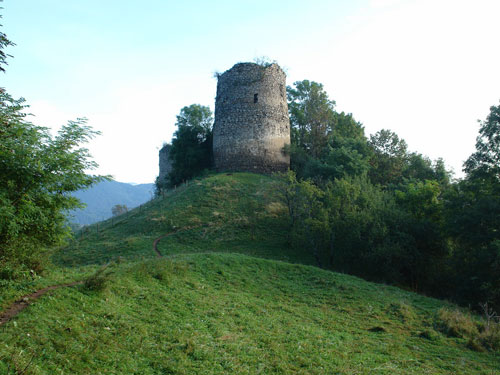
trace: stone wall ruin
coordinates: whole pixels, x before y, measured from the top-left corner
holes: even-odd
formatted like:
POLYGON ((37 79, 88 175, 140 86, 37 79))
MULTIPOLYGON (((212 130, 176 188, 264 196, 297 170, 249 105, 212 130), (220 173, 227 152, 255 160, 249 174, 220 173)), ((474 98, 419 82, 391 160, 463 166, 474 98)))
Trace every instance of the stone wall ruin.
POLYGON ((284 146, 290 144, 290 127, 288 113, 286 90, 286 75, 276 63, 265 66, 253 63, 239 63, 218 77, 217 92, 215 108, 215 121, 213 129, 213 150, 215 166, 218 171, 246 171, 262 173, 269 173, 288 170, 290 163, 289 155, 284 153, 284 146))
POLYGON ((172 170, 172 163, 169 157, 171 146, 170 144, 166 144, 160 149, 159 154, 159 174, 158 181, 161 185, 167 182, 167 178, 169 174, 172 170))

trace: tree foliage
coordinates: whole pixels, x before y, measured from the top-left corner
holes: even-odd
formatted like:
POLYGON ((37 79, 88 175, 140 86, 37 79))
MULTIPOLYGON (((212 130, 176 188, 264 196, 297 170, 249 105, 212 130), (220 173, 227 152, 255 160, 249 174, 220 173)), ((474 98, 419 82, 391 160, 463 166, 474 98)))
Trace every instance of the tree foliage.
POLYGON ((485 121, 480 121, 480 126, 479 135, 476 140, 476 151, 467 160, 464 164, 464 170, 470 178, 489 178, 500 182, 500 105, 490 107, 490 112, 485 121))
POLYGON ((293 87, 287 87, 288 104, 290 116, 291 132, 291 140, 293 144, 306 150, 308 154, 314 157, 319 157, 327 143, 328 137, 332 130, 335 102, 329 99, 327 93, 323 90, 323 85, 312 81, 304 80, 295 82, 293 87))
POLYGON ((126 205, 122 205, 118 204, 112 207, 112 215, 114 216, 118 216, 123 214, 127 212, 128 211, 128 207, 126 205))
POLYGON ((500 166, 500 106, 492 106, 486 121, 480 121, 479 135, 476 140, 476 151, 464 162, 464 170, 467 174, 465 179, 453 185, 448 193, 446 206, 447 230, 453 240, 452 266, 455 271, 452 275, 455 288, 455 299, 465 303, 488 303, 500 310, 500 166))
MULTIPOLYGON (((5 72, 5 70, 4 66, 7 65, 7 61, 6 61, 8 57, 12 57, 11 55, 4 53, 4 49, 9 46, 14 46, 15 44, 7 38, 6 34, 0 31, 0 72, 5 72)), ((2 18, 1 14, 0 16, 0 20, 2 18)), ((0 9, 4 9, 2 8, 0 7, 0 9)), ((0 23, 0 27, 2 26, 0 23)))
POLYGON ((301 80, 288 90, 292 143, 290 148, 292 172, 280 177, 276 190, 288 208, 290 227, 289 243, 310 252, 318 266, 351 273, 374 280, 394 283, 477 307, 479 302, 500 308, 500 106, 492 106, 486 120, 481 122, 475 151, 464 164, 466 179, 453 181, 442 159, 432 160, 417 152, 409 152, 407 143, 392 131, 383 129, 366 139, 362 125, 354 120, 352 114, 338 113, 320 83, 301 80))
POLYGON ((363 126, 353 118, 352 114, 339 113, 335 111, 335 102, 329 99, 321 84, 304 80, 295 83, 295 88, 288 87, 289 111, 292 135, 292 143, 290 148, 291 160, 291 167, 297 174, 299 178, 311 178, 316 181, 326 181, 349 176, 356 176, 366 174, 369 166, 368 162, 371 152, 366 139, 363 126))
POLYGON ((182 108, 176 123, 177 129, 174 135, 170 152, 169 157, 172 161, 172 171, 169 176, 169 181, 171 187, 193 178, 212 166, 212 130, 213 122, 212 113, 208 107, 195 104, 182 108))
POLYGON ((68 122, 55 137, 51 136, 48 129, 34 125, 26 120, 24 100, 15 100, 6 93, 2 92, 0 98, 0 264, 14 263, 33 268, 40 268, 42 256, 49 247, 60 243, 68 233, 66 222, 66 211, 82 206, 80 202, 68 193, 87 187, 101 179, 100 177, 89 175, 84 171, 93 169, 98 165, 90 159, 88 150, 80 146, 98 134, 89 127, 84 118, 68 122))
POLYGON ((373 150, 373 155, 370 161, 371 166, 370 173, 371 180, 377 184, 385 185, 399 182, 407 161, 407 145, 405 141, 399 138, 397 134, 387 129, 383 129, 371 136, 369 143, 373 150))

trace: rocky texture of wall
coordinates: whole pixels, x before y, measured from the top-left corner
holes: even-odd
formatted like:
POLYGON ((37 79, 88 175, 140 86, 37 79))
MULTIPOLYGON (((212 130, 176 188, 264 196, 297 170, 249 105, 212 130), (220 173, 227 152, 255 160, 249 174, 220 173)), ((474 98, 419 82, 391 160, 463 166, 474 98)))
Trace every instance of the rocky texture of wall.
POLYGON ((165 183, 169 173, 172 171, 172 163, 170 159, 169 158, 169 153, 171 148, 171 144, 166 144, 160 149, 159 154, 159 174, 158 181, 161 183, 165 183))
POLYGON ((277 64, 264 66, 253 63, 239 63, 218 77, 217 92, 215 110, 215 121, 213 129, 213 151, 216 170, 252 171, 250 172, 268 173, 288 170, 290 163, 290 157, 283 152, 284 145, 290 144, 290 128, 286 92, 286 75, 277 64))

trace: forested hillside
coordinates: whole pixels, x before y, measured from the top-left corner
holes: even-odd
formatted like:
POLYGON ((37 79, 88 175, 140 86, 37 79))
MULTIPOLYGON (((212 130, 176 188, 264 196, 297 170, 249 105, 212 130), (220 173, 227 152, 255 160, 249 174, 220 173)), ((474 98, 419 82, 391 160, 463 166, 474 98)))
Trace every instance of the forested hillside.
POLYGON ((112 208, 116 205, 124 205, 129 209, 134 208, 144 203, 152 198, 154 190, 154 184, 138 184, 136 185, 114 181, 103 181, 87 189, 76 191, 73 195, 81 201, 85 206, 85 208, 71 211, 68 215, 70 222, 80 225, 88 225, 108 218, 112 216, 112 208))
MULTIPOLYGON (((336 111, 336 105, 320 83, 304 80, 287 87, 292 144, 285 150, 291 157, 291 172, 280 176, 276 189, 288 211, 288 239, 290 247, 308 252, 318 267, 354 274, 371 280, 390 283, 455 301, 479 309, 486 304, 500 311, 500 165, 500 105, 491 107, 489 116, 480 123, 475 152, 464 163, 465 178, 454 180, 443 159, 432 160, 416 151, 409 150, 407 142, 390 129, 383 129, 371 135, 365 134, 364 126, 350 114, 336 111)), ((186 116, 199 110, 199 104, 182 108, 177 124, 178 128, 171 146, 184 152, 171 154, 173 169, 166 181, 157 181, 158 192, 188 178, 203 174, 207 160, 211 160, 211 148, 205 145, 211 140, 211 112, 206 106, 202 116, 186 116)))

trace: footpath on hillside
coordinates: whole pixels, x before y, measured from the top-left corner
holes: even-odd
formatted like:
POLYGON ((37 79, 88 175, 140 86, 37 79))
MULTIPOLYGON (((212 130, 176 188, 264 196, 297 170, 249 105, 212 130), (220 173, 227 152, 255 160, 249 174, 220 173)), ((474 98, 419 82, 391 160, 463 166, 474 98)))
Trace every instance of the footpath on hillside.
MULTIPOLYGON (((0 312, 0 326, 6 323, 17 315, 35 301, 47 293, 61 288, 82 285, 85 281, 75 281, 73 282, 49 286, 38 290, 30 294, 23 296, 14 302, 2 312, 0 312)), ((186 230, 194 229, 202 225, 190 226, 178 229, 163 235, 157 238, 153 241, 153 251, 156 253, 157 257, 163 257, 157 246, 158 246, 159 241, 167 237, 186 230)))
POLYGON ((28 295, 23 296, 8 307, 6 309, 4 312, 0 313, 0 326, 7 322, 11 319, 19 314, 19 313, 45 294, 49 292, 60 288, 73 286, 83 284, 83 281, 77 281, 68 283, 50 286, 40 289, 28 295))

